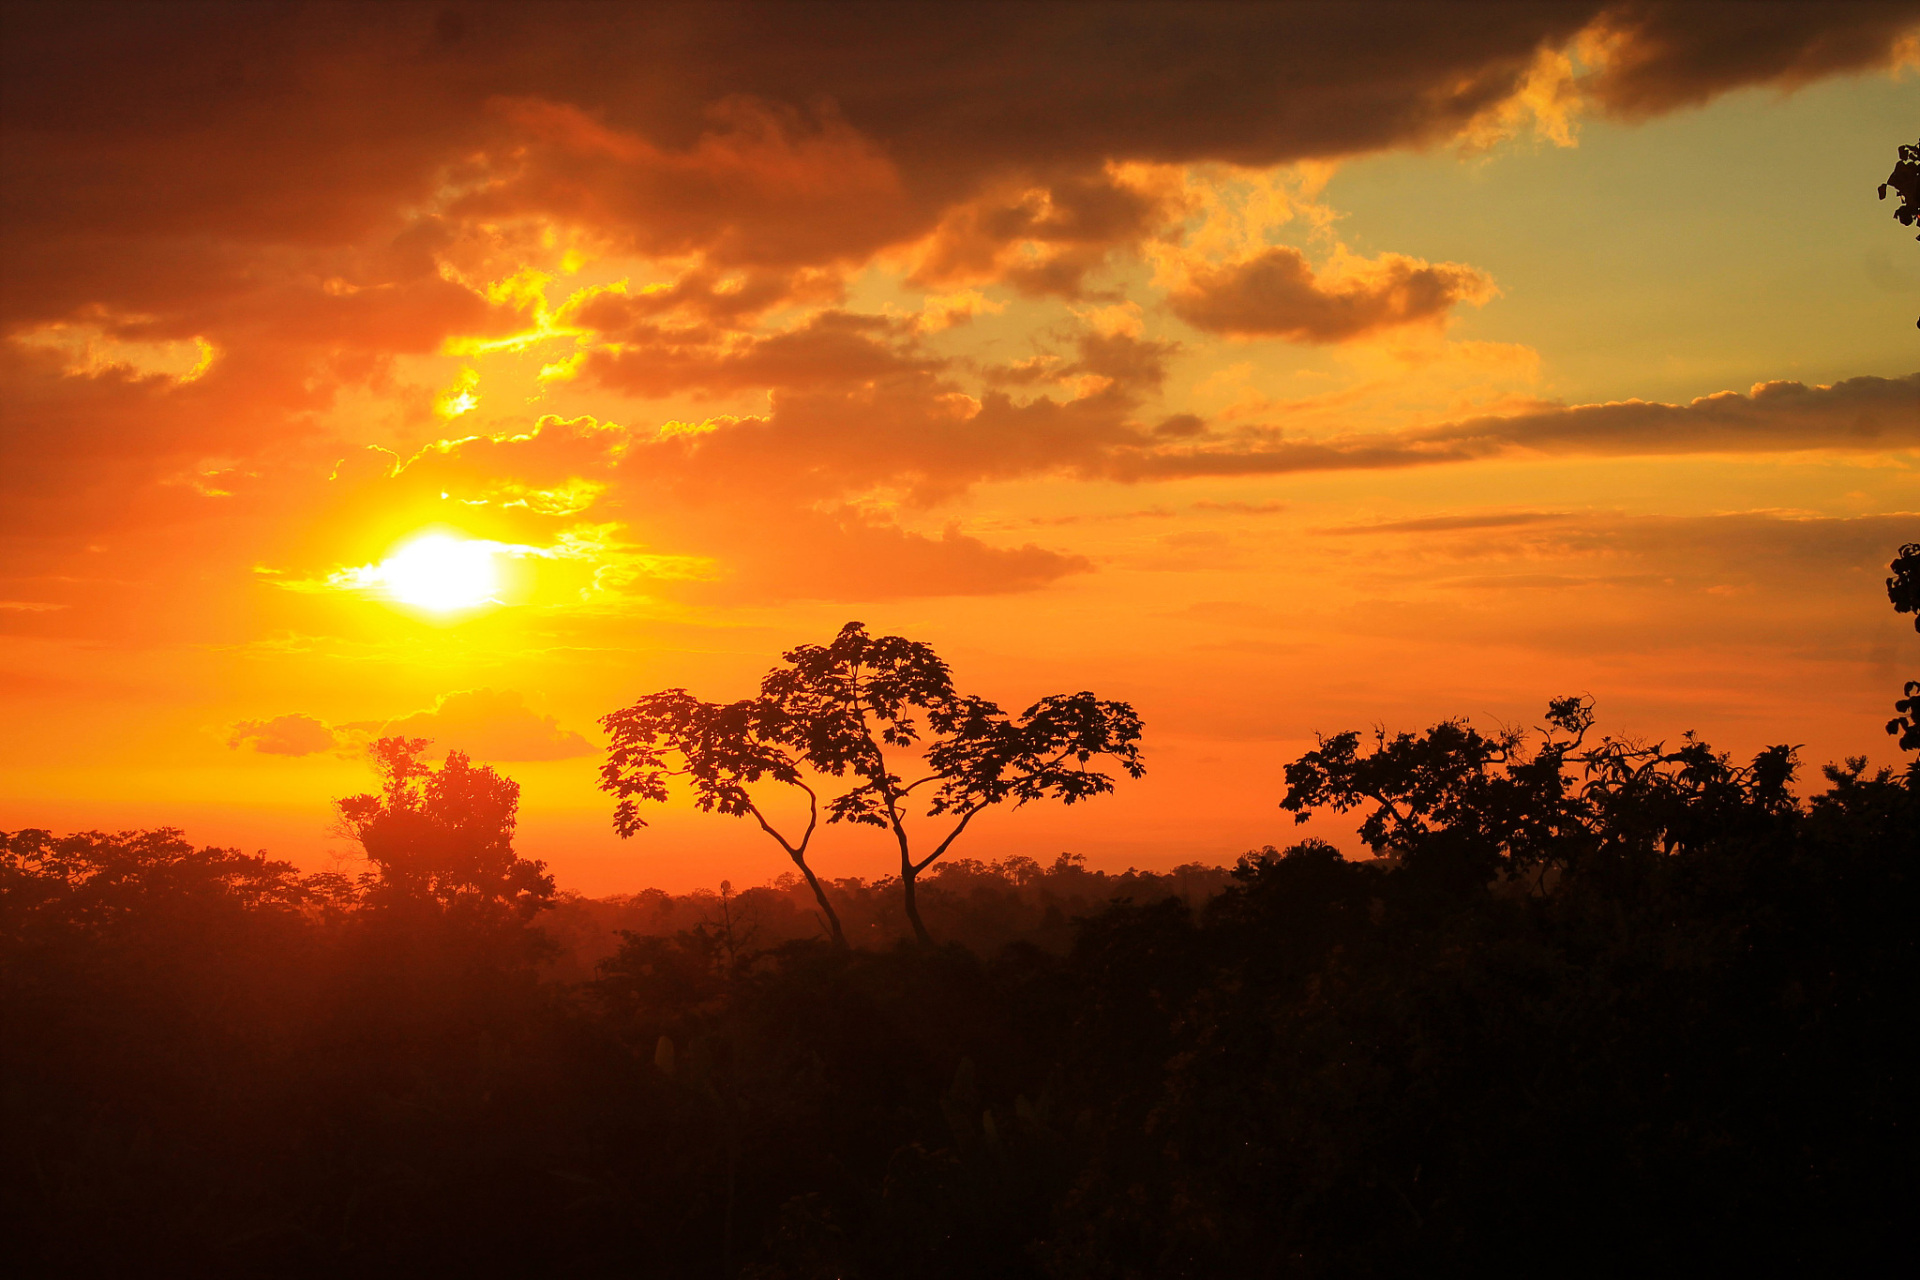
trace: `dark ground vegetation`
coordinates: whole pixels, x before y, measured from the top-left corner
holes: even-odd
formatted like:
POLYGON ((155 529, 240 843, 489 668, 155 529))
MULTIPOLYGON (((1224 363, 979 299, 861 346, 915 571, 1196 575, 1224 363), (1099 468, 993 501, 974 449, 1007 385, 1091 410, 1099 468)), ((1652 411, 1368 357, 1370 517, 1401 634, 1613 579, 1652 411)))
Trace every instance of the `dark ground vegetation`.
POLYGON ((828 945, 799 882, 733 894, 546 903, 551 882, 491 837, 512 799, 487 769, 387 761, 384 793, 344 804, 375 860, 361 883, 155 833, 6 836, 0 883, 0 1119, 6 1130, 4 1247, 24 1274, 448 1274, 809 1277, 1178 1276, 1671 1273, 1705 1266, 1852 1275, 1891 1255, 1910 1222, 1912 894, 1920 773, 1829 767, 1824 791, 1799 801, 1784 747, 1740 768, 1689 739, 1673 749, 1589 741, 1587 705, 1562 700, 1544 734, 1486 736, 1458 722, 1395 738, 1332 737, 1289 769, 1286 807, 1354 809, 1379 857, 1356 863, 1312 842, 1174 876, 1100 877, 1073 862, 955 863, 923 883, 923 907, 943 946, 916 945, 898 919, 897 886, 834 885, 854 948, 828 945))

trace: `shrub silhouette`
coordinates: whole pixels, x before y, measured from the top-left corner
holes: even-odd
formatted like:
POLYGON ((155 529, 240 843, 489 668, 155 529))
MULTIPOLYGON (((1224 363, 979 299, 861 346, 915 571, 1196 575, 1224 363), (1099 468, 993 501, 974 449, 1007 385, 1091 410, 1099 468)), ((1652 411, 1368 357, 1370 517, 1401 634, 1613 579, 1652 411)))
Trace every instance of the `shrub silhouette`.
POLYGON ((361 794, 339 799, 340 833, 358 842, 376 873, 368 894, 372 903, 398 908, 430 905, 444 912, 477 919, 528 920, 551 902, 555 884, 542 863, 519 858, 512 847, 520 786, 486 766, 474 766, 463 752, 451 751, 437 770, 421 761, 430 741, 386 736, 371 745, 370 756, 383 785, 379 794, 361 794))

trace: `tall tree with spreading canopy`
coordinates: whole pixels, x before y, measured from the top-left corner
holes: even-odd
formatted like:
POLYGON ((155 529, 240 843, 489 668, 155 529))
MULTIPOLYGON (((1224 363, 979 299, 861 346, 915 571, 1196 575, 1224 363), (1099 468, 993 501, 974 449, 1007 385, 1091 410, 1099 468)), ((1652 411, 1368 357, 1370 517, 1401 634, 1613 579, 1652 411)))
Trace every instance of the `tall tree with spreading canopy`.
POLYGON ((1057 799, 1069 805, 1114 790, 1114 777, 1092 766, 1097 759, 1109 760, 1130 778, 1144 773, 1138 747, 1142 723, 1132 706, 1083 692, 1045 696, 1014 718, 985 697, 957 693, 949 668, 929 645, 896 636, 870 636, 862 623, 848 622, 828 646, 797 646, 763 682, 763 692, 802 741, 807 764, 823 774, 850 778, 854 784, 828 804, 828 821, 874 826, 890 831, 898 847, 905 911, 918 941, 932 942, 917 907, 917 880, 986 809, 1011 800, 1015 808, 1036 800, 1057 799), (906 822, 922 788, 926 789, 924 818, 945 820, 944 832, 917 846, 906 822), (909 783, 904 769, 921 775, 909 783))
POLYGON ((667 800, 669 779, 684 778, 692 785, 697 809, 755 819, 783 848, 807 879, 836 940, 845 945, 837 917, 805 856, 824 809, 825 822, 875 826, 888 831, 897 843, 906 916, 918 940, 932 942, 918 909, 917 880, 953 846, 978 814, 999 803, 1057 799, 1070 804, 1114 790, 1114 776, 1093 766, 1108 759, 1130 778, 1142 776, 1140 718, 1130 705, 1081 692, 1043 697, 1015 718, 984 697, 957 693, 949 668, 928 645, 896 636, 871 636, 860 622, 849 622, 828 645, 797 646, 763 679, 759 696, 727 704, 702 702, 679 688, 649 695, 602 719, 613 739, 600 786, 619 797, 615 828, 628 836, 646 824, 638 817, 637 802, 667 800), (797 841, 780 832, 747 788, 765 780, 796 787, 808 796, 808 822, 797 841), (946 820, 937 838, 917 843, 907 824, 915 806, 924 803, 924 818, 946 820), (822 803, 822 778, 847 779, 847 788, 822 803))

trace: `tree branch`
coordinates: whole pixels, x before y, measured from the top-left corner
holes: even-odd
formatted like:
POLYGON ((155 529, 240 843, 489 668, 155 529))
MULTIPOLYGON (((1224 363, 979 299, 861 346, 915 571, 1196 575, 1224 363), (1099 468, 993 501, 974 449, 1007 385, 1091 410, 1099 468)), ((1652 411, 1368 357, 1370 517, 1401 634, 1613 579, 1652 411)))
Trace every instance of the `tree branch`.
POLYGON ((925 859, 914 865, 914 874, 917 875, 933 862, 939 858, 961 834, 974 816, 989 806, 983 802, 966 811, 956 826, 925 859))
MULTIPOLYGON (((777 841, 792 859, 798 861, 804 857, 805 841, 798 849, 792 844, 772 826, 749 796, 746 801, 746 809, 756 820, 764 831, 777 841)), ((810 838, 812 828, 810 823, 808 833, 810 838)))

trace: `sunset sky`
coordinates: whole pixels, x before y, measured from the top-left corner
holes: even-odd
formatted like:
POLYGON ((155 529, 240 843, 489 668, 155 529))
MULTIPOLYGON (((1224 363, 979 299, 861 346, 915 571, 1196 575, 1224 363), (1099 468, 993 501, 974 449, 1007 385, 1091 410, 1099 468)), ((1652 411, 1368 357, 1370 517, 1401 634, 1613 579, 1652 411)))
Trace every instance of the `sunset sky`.
MULTIPOLYGON (((1293 840, 1281 769, 1321 732, 1468 716, 1484 726, 1536 724, 1549 696, 1591 693, 1610 733, 1672 739, 1688 728, 1739 756, 1787 740, 1808 762, 1898 755, 1881 729, 1920 643, 1884 597, 1885 563, 1920 531, 1920 248, 1874 191, 1920 126, 1920 4, 1121 5, 505 5, 10 5, 5 9, 0 421, 0 829, 183 826, 191 838, 327 865, 333 799, 368 787, 367 741, 406 732, 494 765, 524 786, 519 849, 588 894, 765 880, 789 864, 756 830, 676 804, 621 842, 597 782, 600 716, 658 688, 740 698, 788 646, 824 642, 848 619, 934 644, 966 688, 1013 708, 1060 690, 1131 700, 1145 719, 1147 776, 1092 804, 992 814, 957 852, 1161 867, 1293 840)), ((889 853, 871 834, 831 829, 815 848, 823 874, 885 874, 889 853)))

